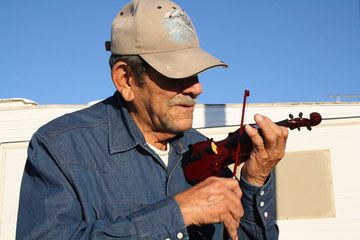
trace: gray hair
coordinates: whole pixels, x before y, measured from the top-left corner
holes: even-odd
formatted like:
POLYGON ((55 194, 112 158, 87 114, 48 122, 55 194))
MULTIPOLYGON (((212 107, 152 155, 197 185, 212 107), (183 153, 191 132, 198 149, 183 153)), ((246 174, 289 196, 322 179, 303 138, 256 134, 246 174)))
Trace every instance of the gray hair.
POLYGON ((110 57, 109 62, 110 68, 112 69, 116 63, 121 61, 127 63, 128 66, 130 71, 133 75, 135 78, 136 83, 138 86, 142 86, 145 84, 144 75, 146 73, 146 69, 150 66, 138 55, 116 55, 112 54, 110 57))

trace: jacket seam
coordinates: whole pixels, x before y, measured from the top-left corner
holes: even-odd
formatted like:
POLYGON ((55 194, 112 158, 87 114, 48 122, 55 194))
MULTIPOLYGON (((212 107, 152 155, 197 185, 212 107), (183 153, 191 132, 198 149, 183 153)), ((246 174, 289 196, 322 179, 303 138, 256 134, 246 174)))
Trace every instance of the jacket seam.
POLYGON ((91 128, 95 128, 103 124, 107 124, 107 121, 105 120, 92 125, 86 126, 80 126, 72 127, 60 130, 60 131, 53 133, 55 134, 43 135, 39 132, 35 133, 40 136, 44 139, 49 140, 51 140, 55 138, 60 135, 72 130, 78 129, 91 128))
POLYGON ((51 153, 55 163, 58 167, 61 173, 64 177, 66 180, 66 184, 63 185, 65 185, 67 190, 73 198, 73 199, 77 200, 77 196, 74 190, 75 189, 69 189, 68 185, 72 187, 73 187, 72 179, 71 176, 68 175, 60 162, 52 147, 48 142, 47 139, 38 134, 37 134, 44 142, 45 145, 51 153), (71 191, 72 190, 74 191, 71 191))

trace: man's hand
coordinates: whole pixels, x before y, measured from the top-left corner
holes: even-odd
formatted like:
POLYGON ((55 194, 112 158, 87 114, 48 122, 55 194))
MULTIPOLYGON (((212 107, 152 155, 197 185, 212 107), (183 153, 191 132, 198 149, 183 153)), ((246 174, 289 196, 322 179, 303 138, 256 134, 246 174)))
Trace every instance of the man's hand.
POLYGON ((244 213, 241 201, 242 193, 237 180, 230 178, 209 177, 209 178, 189 189, 174 196, 180 206, 186 226, 207 224, 223 222, 230 236, 233 240, 237 240, 237 230, 240 220, 244 213))
POLYGON ((281 127, 272 122, 270 119, 261 115, 255 115, 255 120, 257 124, 261 129, 265 138, 263 140, 256 129, 248 125, 245 126, 245 130, 250 137, 253 143, 253 150, 251 153, 249 159, 245 163, 242 169, 242 176, 250 183, 257 186, 261 186, 264 185, 270 173, 276 165, 283 157, 285 153, 286 142, 288 135, 288 129, 285 127, 281 127))

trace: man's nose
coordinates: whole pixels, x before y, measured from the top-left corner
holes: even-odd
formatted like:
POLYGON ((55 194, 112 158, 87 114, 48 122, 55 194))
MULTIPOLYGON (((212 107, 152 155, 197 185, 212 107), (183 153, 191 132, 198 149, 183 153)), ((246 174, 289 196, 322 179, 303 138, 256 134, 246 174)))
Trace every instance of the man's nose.
POLYGON ((197 76, 195 76, 185 80, 184 83, 182 91, 183 95, 184 94, 192 95, 196 97, 201 94, 203 90, 201 85, 197 76))

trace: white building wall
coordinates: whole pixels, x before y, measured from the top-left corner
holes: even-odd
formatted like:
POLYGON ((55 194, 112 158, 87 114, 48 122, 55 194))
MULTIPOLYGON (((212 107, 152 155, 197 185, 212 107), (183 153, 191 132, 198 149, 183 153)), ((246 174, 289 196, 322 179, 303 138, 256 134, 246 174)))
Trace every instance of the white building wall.
MULTIPOLYGON (((360 239, 360 209, 359 205, 360 195, 360 158, 358 152, 360 148, 359 142, 360 136, 360 103, 331 104, 327 103, 317 104, 309 103, 297 104, 250 104, 246 111, 246 123, 253 123, 253 117, 255 113, 260 113, 278 121, 285 119, 290 112, 296 117, 301 110, 306 118, 313 111, 321 113, 324 118, 333 118, 359 116, 355 118, 324 120, 320 126, 314 127, 311 133, 305 129, 299 132, 295 130, 290 132, 286 151, 302 151, 324 149, 330 150, 335 203, 336 217, 332 218, 289 220, 279 220, 280 234, 280 239, 360 239)), ((15 239, 16 216, 20 183, 26 157, 26 148, 33 133, 43 124, 60 115, 87 107, 86 105, 81 106, 65 105, 41 106, 34 104, 22 104, 14 106, 2 106, 0 100, 0 239, 15 239)), ((239 127, 230 127, 208 128, 212 126, 238 125, 240 121, 241 105, 197 105, 195 112, 194 126, 209 137, 219 140, 225 138, 228 132, 235 130, 239 127)))

